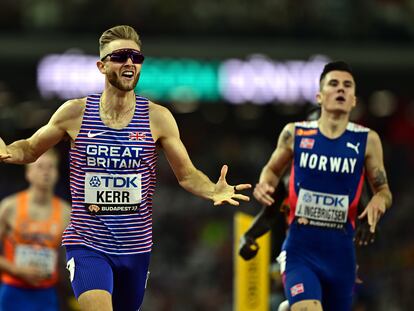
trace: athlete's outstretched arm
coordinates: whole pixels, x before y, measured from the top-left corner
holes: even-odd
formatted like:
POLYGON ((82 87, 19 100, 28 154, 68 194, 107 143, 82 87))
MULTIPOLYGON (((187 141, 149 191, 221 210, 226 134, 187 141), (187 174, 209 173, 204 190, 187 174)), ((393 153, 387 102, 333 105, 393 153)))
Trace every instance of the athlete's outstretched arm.
POLYGON ((241 194, 237 194, 235 190, 243 190, 252 187, 248 184, 241 184, 234 186, 228 185, 226 181, 226 176, 228 169, 227 165, 222 166, 220 177, 216 185, 203 173, 194 166, 190 159, 186 149, 183 144, 180 138, 178 127, 170 111, 164 107, 150 102, 150 119, 152 136, 157 143, 161 146, 164 151, 168 161, 179 183, 183 188, 192 193, 201 197, 212 200, 216 206, 224 203, 228 203, 234 205, 239 205, 238 200, 248 201, 249 197, 241 194))
POLYGON ((74 126, 73 120, 79 119, 82 111, 82 105, 79 104, 79 100, 71 100, 62 105, 53 115, 47 124, 35 132, 30 138, 19 140, 7 146, 0 137, 0 162, 3 162, 17 164, 25 164, 33 162, 42 154, 56 144, 65 137, 74 126))
POLYGON ((381 217, 385 212, 387 208, 391 207, 392 201, 392 195, 389 188, 383 161, 383 151, 381 141, 378 135, 375 131, 369 131, 365 159, 365 165, 367 176, 373 192, 373 196, 365 209, 359 217, 361 219, 367 216, 371 232, 375 232, 376 225, 381 217))
POLYGON ((262 204, 266 206, 270 206, 274 203, 274 199, 272 198, 272 194, 275 190, 288 165, 293 157, 294 125, 294 123, 290 123, 285 126, 280 135, 278 141, 277 146, 268 162, 262 170, 259 181, 256 185, 253 193, 255 198, 262 204))

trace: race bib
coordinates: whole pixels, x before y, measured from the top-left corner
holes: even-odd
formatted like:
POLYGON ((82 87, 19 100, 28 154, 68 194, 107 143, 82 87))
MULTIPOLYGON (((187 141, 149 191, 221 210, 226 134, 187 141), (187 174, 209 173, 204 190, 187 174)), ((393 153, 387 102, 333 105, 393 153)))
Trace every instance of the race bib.
POLYGON ((57 250, 43 247, 38 247, 27 245, 18 245, 15 249, 14 259, 15 263, 18 267, 29 267, 38 269, 46 274, 52 274, 55 270, 57 262, 57 250))
POLYGON ((97 214, 126 214, 138 212, 141 201, 141 174, 119 174, 93 173, 87 172, 85 175, 85 207, 90 213, 97 214))
POLYGON ((305 189, 300 189, 299 192, 297 204, 295 212, 295 216, 299 218, 304 218, 310 225, 333 228, 342 228, 347 221, 348 215, 349 197, 346 195, 331 194, 307 190, 305 189))

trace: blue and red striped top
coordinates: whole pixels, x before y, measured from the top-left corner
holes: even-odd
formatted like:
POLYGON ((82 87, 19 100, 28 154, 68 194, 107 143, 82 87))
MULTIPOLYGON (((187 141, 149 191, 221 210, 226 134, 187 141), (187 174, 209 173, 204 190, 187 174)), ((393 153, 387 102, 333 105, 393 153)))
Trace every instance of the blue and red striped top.
POLYGON ((70 184, 72 199, 72 210, 70 223, 63 235, 62 245, 84 245, 111 254, 137 254, 151 251, 152 243, 152 199, 154 192, 156 180, 156 165, 157 159, 156 146, 151 134, 149 116, 149 103, 147 99, 136 96, 136 105, 133 117, 129 124, 121 129, 114 129, 105 125, 100 117, 99 106, 101 94, 96 94, 88 97, 80 130, 70 151, 70 184))

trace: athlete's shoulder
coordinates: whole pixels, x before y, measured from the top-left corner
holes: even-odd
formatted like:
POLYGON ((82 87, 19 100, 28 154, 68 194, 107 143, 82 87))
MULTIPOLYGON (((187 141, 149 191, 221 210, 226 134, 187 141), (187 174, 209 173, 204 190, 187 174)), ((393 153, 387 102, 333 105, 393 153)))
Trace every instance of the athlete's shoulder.
POLYGON ((381 144, 381 139, 378 133, 374 130, 370 129, 368 133, 367 142, 368 145, 373 144, 381 144))
POLYGON ((163 113, 171 113, 167 108, 159 104, 157 104, 151 101, 148 101, 149 105, 149 108, 150 112, 163 113))
POLYGON ((369 128, 356 123, 350 122, 348 122, 347 126, 347 130, 353 132, 368 132, 373 131, 369 128))
POLYGON ((20 193, 20 192, 8 196, 3 199, 0 203, 0 209, 1 219, 10 218, 14 215, 18 205, 18 197, 20 193))
POLYGON ((65 102, 60 106, 56 112, 56 114, 59 118, 66 119, 75 119, 83 115, 86 105, 86 97, 84 98, 71 99, 65 102))
POLYGON ((163 106, 150 101, 149 102, 149 109, 150 117, 152 120, 156 120, 163 121, 170 119, 174 119, 173 118, 172 114, 169 109, 163 106))
POLYGON ((2 199, 0 203, 2 209, 4 206, 8 206, 15 207, 17 204, 17 197, 19 196, 20 192, 19 193, 15 193, 8 196, 2 199))

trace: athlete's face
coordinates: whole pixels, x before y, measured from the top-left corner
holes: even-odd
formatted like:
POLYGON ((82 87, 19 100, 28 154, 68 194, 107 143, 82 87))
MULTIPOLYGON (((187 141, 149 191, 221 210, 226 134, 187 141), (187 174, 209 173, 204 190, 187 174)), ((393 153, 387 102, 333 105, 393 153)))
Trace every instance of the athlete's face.
MULTIPOLYGON (((127 58, 124 62, 119 62, 111 61, 111 57, 106 57, 106 58, 97 62, 97 65, 101 73, 105 74, 108 82, 114 87, 122 91, 130 91, 134 89, 138 81, 140 74, 142 64, 134 64, 131 58, 127 58)), ((120 39, 110 42, 101 52, 101 58, 115 51, 123 49, 128 49, 140 51, 140 47, 135 42, 131 40, 126 40, 120 39)))
POLYGON ((28 165, 26 171, 26 179, 32 186, 46 190, 53 190, 58 178, 58 161, 55 155, 49 153, 45 153, 37 159, 37 161, 28 165))
POLYGON ((349 113, 356 104, 355 87, 355 82, 351 74, 347 72, 343 71, 330 71, 321 82, 321 90, 317 95, 317 99, 318 103, 322 106, 322 109, 331 112, 338 112, 349 113))

